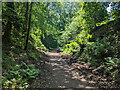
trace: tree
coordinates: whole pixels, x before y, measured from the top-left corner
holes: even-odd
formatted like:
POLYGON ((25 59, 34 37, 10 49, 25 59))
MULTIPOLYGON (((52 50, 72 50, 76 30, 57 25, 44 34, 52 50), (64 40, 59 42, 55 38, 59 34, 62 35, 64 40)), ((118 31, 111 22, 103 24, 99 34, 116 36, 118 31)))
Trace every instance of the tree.
POLYGON ((31 2, 30 10, 29 21, 28 27, 27 36, 25 48, 26 51, 27 49, 27 47, 29 38, 30 28, 31 22, 31 18, 32 8, 33 2, 31 2))
POLYGON ((83 22, 80 24, 82 24, 82 28, 88 30, 92 29, 96 27, 96 23, 99 23, 107 19, 105 18, 108 16, 107 11, 104 6, 99 3, 95 2, 90 3, 92 2, 83 2, 85 3, 81 3, 82 7, 80 11, 79 12, 80 16, 81 15, 83 22))

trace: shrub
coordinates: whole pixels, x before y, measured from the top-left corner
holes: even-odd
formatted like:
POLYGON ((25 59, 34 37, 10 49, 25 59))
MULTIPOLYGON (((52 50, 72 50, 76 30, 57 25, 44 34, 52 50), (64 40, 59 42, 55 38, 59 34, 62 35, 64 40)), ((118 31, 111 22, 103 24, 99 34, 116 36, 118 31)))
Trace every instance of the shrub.
POLYGON ((118 38, 119 37, 115 36, 110 35, 107 37, 102 38, 104 39, 97 38, 96 42, 88 42, 85 48, 84 47, 84 52, 82 54, 80 58, 80 60, 83 59, 86 61, 86 60, 92 65, 94 65, 99 66, 104 65, 106 72, 112 73, 110 74, 115 77, 119 74, 117 74, 120 70, 119 68, 115 69, 116 66, 117 68, 120 64, 120 59, 119 55, 120 51, 119 53, 120 45, 120 41, 118 41, 118 38), (118 42, 116 43, 117 40, 118 42))
POLYGON ((3 88, 28 88, 29 87, 28 80, 29 80, 36 77, 36 75, 37 77, 40 72, 40 70, 39 69, 35 69, 35 65, 31 64, 29 65, 25 65, 27 64, 23 62, 23 64, 21 65, 17 65, 13 67, 12 67, 10 71, 7 71, 10 73, 6 76, 3 76, 2 78, 3 88))
POLYGON ((64 52, 62 53, 67 53, 67 54, 76 52, 78 47, 80 46, 75 42, 70 42, 70 43, 65 45, 62 50, 64 52))

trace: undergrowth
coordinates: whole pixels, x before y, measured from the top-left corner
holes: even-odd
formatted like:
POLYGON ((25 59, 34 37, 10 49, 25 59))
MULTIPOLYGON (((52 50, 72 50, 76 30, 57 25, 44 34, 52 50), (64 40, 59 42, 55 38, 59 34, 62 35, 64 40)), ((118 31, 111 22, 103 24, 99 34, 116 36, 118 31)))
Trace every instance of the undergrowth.
POLYGON ((64 46, 63 49, 61 49, 64 55, 65 53, 68 54, 73 53, 78 51, 79 47, 78 49, 79 45, 79 44, 75 42, 70 42, 64 46))
POLYGON ((40 66, 39 61, 42 57, 42 53, 40 52, 34 47, 30 44, 28 46, 28 50, 26 51, 20 48, 21 47, 14 46, 10 45, 12 46, 6 46, 8 47, 3 46, 3 50, 2 63, 3 74, 2 79, 2 84, 3 88, 28 88, 29 86, 30 81, 37 77, 37 76, 42 74, 41 70, 39 69, 41 68, 36 68, 40 66))
POLYGON ((118 36, 114 36, 110 35, 109 36, 102 38, 104 39, 97 38, 96 42, 88 42, 86 48, 85 46, 84 51, 80 57, 80 60, 82 60, 86 61, 92 65, 93 66, 102 66, 105 70, 104 72, 112 76, 113 77, 119 77, 120 69, 120 53, 119 55, 120 51, 119 52, 120 48, 120 41, 118 41, 118 36))

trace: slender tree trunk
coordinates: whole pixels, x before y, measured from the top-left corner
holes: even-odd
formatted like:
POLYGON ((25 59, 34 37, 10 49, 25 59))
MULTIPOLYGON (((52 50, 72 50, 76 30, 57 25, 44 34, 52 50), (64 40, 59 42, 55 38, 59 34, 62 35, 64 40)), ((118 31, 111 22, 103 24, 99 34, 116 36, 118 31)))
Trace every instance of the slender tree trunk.
POLYGON ((30 30, 31 20, 31 14, 33 2, 31 2, 30 10, 29 21, 27 34, 26 45, 25 46, 25 50, 27 50, 27 48, 29 37, 30 30))

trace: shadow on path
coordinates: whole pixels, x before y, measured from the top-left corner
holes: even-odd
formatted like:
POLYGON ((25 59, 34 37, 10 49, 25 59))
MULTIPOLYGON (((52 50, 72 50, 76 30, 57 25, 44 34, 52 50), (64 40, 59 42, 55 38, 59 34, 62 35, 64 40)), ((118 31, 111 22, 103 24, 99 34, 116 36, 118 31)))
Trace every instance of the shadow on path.
POLYGON ((56 51, 52 51, 51 53, 46 53, 47 57, 48 55, 49 57, 48 63, 47 61, 45 65, 46 73, 47 73, 46 77, 48 84, 48 88, 96 88, 95 84, 93 83, 95 82, 89 81, 84 78, 85 76, 84 74, 80 76, 79 73, 80 72, 75 71, 73 67, 72 69, 72 66, 70 66, 64 61, 66 60, 61 58, 61 54, 60 53, 56 53, 56 51))
POLYGON ((100 74, 100 69, 95 68, 93 67, 94 68, 88 67, 90 66, 86 64, 81 62, 79 63, 73 63, 70 67, 67 63, 67 59, 63 59, 61 56, 62 54, 56 52, 58 51, 54 50, 49 53, 48 53, 45 52, 46 56, 47 55, 44 60, 46 61, 44 65, 44 68, 41 70, 44 70, 44 73, 38 77, 35 81, 33 85, 34 85, 35 88, 95 88, 93 89, 102 88, 112 88, 119 87, 120 85, 116 86, 115 84, 114 86, 114 80, 109 77, 107 77, 103 75, 103 73, 102 69, 100 74))

